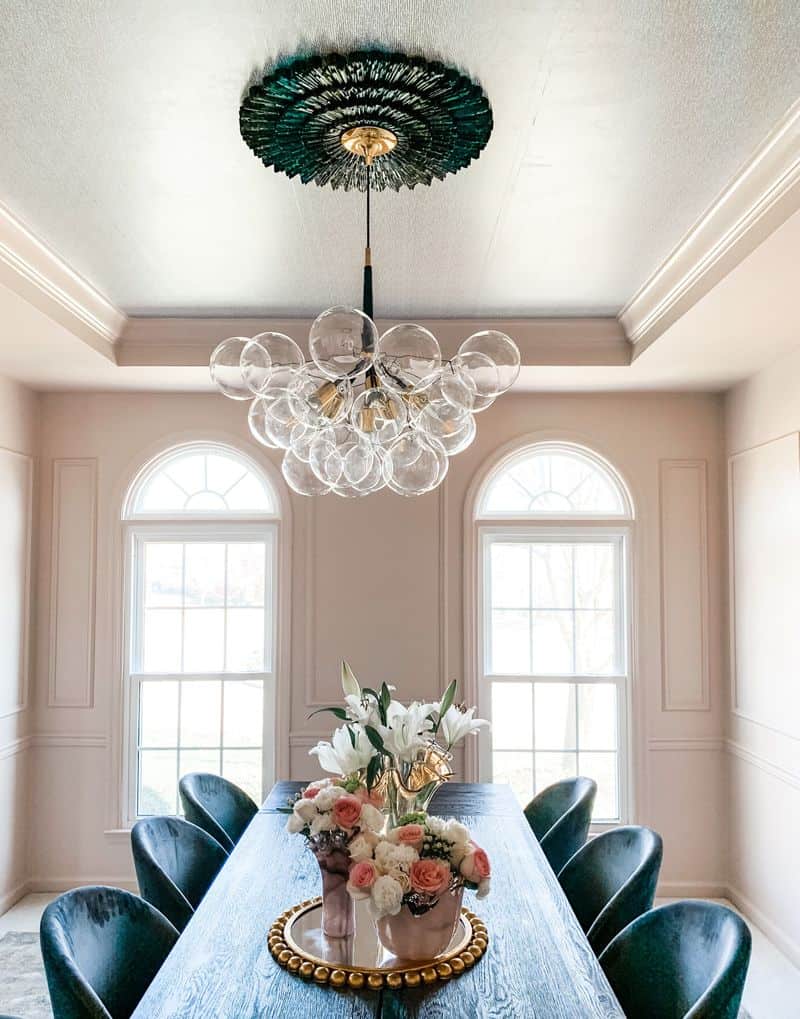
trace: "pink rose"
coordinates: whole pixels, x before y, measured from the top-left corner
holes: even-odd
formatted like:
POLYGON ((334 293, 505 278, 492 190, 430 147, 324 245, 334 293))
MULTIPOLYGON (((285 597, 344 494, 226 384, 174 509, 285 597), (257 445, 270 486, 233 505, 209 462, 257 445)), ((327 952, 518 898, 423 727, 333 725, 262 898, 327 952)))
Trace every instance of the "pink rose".
POLYGON ((350 868, 347 889, 353 898, 364 898, 368 896, 371 888, 378 876, 378 871, 373 861, 366 859, 356 863, 350 868))
POLYGON ((416 861, 412 864, 409 873, 411 886, 414 891, 431 895, 437 895, 447 889, 451 880, 451 873, 450 866, 441 859, 425 858, 416 861))
POLYGON ((425 833, 424 828, 418 824, 408 824, 397 828, 392 831, 392 841, 399 845, 410 846, 418 851, 422 846, 425 833))
POLYGON ((320 788, 316 786, 308 786, 303 792, 302 796, 306 799, 313 799, 320 792, 320 788))
POLYGON ((369 792, 363 785, 356 791, 355 795, 360 799, 362 803, 368 803, 374 806, 379 810, 383 808, 385 801, 384 795, 377 789, 373 789, 369 792))
POLYGON ((334 823, 339 827, 345 829, 352 829, 357 825, 361 815, 362 803, 356 796, 349 794, 345 794, 337 799, 334 803, 332 810, 334 823))
POLYGON ((470 848, 460 864, 460 872, 465 879, 471 883, 478 884, 491 875, 491 868, 488 856, 482 848, 472 843, 470 848))

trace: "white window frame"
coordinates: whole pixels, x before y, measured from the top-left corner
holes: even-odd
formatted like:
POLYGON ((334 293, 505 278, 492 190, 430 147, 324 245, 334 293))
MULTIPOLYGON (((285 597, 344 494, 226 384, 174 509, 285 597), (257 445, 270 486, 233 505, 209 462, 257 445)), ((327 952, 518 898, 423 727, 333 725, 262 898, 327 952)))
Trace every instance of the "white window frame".
MULTIPOLYGON (((548 437, 536 440, 510 447, 480 478, 476 478, 467 501, 467 526, 471 527, 471 552, 465 565, 468 590, 465 609, 468 634, 468 652, 479 714, 491 722, 491 683, 497 681, 533 684, 549 682, 582 684, 617 683, 618 767, 618 820, 592 822, 591 831, 598 832, 632 821, 634 806, 633 746, 634 642, 634 575, 635 513, 628 489, 611 463, 584 445, 548 437), (586 541, 606 541, 611 539, 619 542, 617 593, 620 602, 617 620, 617 638, 624 670, 618 675, 580 676, 568 675, 499 675, 488 672, 488 654, 490 637, 487 556, 492 540, 559 542, 586 541), (518 460, 536 454, 563 453, 584 459, 608 476, 618 489, 623 504, 623 512, 595 514, 576 512, 560 516, 546 513, 482 510, 487 490, 502 471, 518 460)), ((490 732, 477 741, 477 755, 467 757, 468 768, 476 768, 478 781, 491 782, 493 742, 490 732)))

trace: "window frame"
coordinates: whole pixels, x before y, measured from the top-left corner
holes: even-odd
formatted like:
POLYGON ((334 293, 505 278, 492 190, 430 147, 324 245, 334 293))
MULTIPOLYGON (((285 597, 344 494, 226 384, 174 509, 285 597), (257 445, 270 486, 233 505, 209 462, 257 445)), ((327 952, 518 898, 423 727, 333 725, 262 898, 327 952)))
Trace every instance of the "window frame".
MULTIPOLYGON (((619 819, 593 822, 590 830, 598 832, 630 822, 634 806, 633 753, 633 706, 635 675, 634 606, 634 567, 635 521, 634 505, 627 486, 615 468, 603 457, 581 444, 547 438, 515 446, 498 460, 474 482, 465 508, 469 527, 471 552, 465 565, 469 593, 465 606, 474 689, 480 715, 491 721, 491 685, 493 681, 533 684, 547 682, 583 684, 612 683, 617 684, 618 766, 619 819), (558 675, 549 676, 492 674, 488 670, 488 651, 491 631, 487 624, 491 610, 488 588, 487 558, 492 541, 504 539, 515 541, 606 541, 610 538, 618 542, 617 575, 619 606, 617 640, 621 642, 623 671, 615 675, 590 676, 558 675), (619 492, 625 512, 592 514, 581 512, 565 514, 482 511, 488 489, 500 473, 518 459, 553 452, 576 455, 591 463, 608 476, 619 492)), ((479 781, 492 782, 493 741, 490 730, 466 761, 479 781)))

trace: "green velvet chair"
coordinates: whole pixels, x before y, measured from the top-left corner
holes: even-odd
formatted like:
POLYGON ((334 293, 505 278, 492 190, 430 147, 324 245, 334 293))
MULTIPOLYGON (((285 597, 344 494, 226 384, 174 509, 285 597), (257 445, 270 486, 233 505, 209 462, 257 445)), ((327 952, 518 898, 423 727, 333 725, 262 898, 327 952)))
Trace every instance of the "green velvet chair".
POLYGON ((583 777, 556 782, 543 790, 523 809, 529 824, 556 875, 585 842, 588 834, 597 787, 593 780, 583 777))
POLYGON ((600 957, 600 963, 628 1019, 734 1019, 738 1016, 751 950, 751 935, 745 922, 731 910, 718 904, 698 901, 681 901, 657 908, 636 919, 614 938, 600 957))
POLYGON ((595 953, 599 955, 616 935, 632 921, 652 908, 663 854, 662 839, 657 833, 645 827, 622 826, 606 832, 588 841, 567 863, 558 875, 559 881, 595 953))
POLYGON ((168 918, 178 931, 183 931, 228 856, 217 840, 196 825, 177 817, 153 817, 136 821, 131 833, 132 853, 141 896, 168 918))
POLYGON ((187 819, 213 836, 227 852, 231 852, 253 817, 258 811, 258 807, 246 793, 233 783, 217 775, 206 773, 190 773, 181 778, 179 784, 180 799, 187 819))
POLYGON ((67 891, 44 910, 40 927, 40 943, 53 1012, 56 1019, 128 1019, 131 1015, 178 938, 178 932, 160 912, 136 895, 117 888, 94 886, 67 891))

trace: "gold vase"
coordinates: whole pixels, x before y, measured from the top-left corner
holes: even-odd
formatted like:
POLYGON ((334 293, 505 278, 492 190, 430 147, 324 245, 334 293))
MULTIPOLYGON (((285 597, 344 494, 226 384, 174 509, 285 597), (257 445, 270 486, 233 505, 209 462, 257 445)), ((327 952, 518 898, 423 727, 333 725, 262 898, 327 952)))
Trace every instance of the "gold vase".
POLYGON ((451 765, 452 755, 437 745, 434 741, 419 752, 417 758, 412 762, 401 762, 395 767, 388 768, 383 775, 382 785, 388 811, 390 829, 397 826, 400 818, 407 814, 426 811, 437 789, 452 777, 453 773, 451 765))

